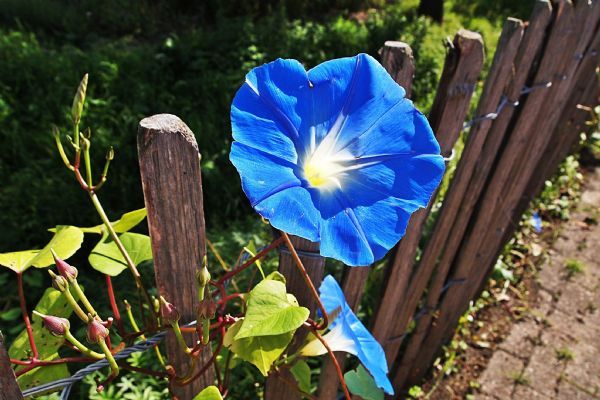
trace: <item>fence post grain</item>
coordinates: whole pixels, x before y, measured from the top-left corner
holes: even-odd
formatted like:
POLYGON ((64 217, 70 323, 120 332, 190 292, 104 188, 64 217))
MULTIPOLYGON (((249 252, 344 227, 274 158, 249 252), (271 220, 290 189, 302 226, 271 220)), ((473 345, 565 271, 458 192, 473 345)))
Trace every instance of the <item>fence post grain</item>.
MULTIPOLYGON (((156 282, 159 293, 178 308, 183 322, 187 323, 195 319, 198 303, 195 273, 201 266, 206 253, 205 230, 200 162, 198 148, 194 135, 184 122, 174 115, 160 114, 143 119, 140 123, 137 137, 140 169, 152 247, 156 282)), ((169 333, 166 343, 169 361, 180 375, 188 371, 190 367, 190 359, 177 345, 174 335, 169 333)), ((214 374, 211 366, 204 375, 187 386, 174 388, 175 394, 182 399, 191 399, 206 386, 213 384, 214 374)), ((198 365, 201 367, 211 360, 211 350, 207 345, 199 356, 198 365)), ((188 337, 188 345, 193 345, 192 341, 188 337)))
MULTIPOLYGON (((441 147, 442 154, 449 155, 461 130, 468 111, 471 97, 483 65, 483 41, 479 34, 461 29, 449 46, 444 69, 429 119, 441 147)), ((424 223, 429 212, 428 208, 416 212, 412 215, 405 235, 395 250, 387 268, 385 286, 382 291, 381 300, 373 321, 373 334, 385 348, 387 360, 390 364, 394 361, 399 349, 399 340, 393 339, 403 334, 395 329, 397 320, 410 319, 404 305, 415 258, 424 223)))
POLYGON ((24 399, 21 390, 18 385, 10 360, 8 353, 4 345, 4 338, 2 333, 0 330, 0 400, 17 400, 24 399))
MULTIPOLYGON (((459 242, 468 221, 468 215, 462 226, 457 226, 455 216, 462 211, 469 213, 479 195, 470 189, 468 184, 480 174, 483 182, 491 165, 483 166, 479 164, 492 164, 496 152, 489 153, 486 158, 481 155, 483 146, 489 135, 493 120, 483 120, 473 126, 471 130, 449 189, 446 195, 433 233, 425 248, 418 267, 416 276, 411 282, 405 307, 409 307, 409 315, 414 315, 415 309, 435 268, 436 255, 432 250, 438 250, 448 241, 459 242), (468 196, 470 203, 465 201, 468 196)), ((512 77, 515 84, 520 84, 513 75, 515 58, 523 35, 523 22, 509 17, 504 26, 476 113, 477 116, 494 113, 505 95, 506 89, 510 92, 508 96, 513 95, 509 82, 512 77)), ((404 353, 395 367, 394 384, 398 389, 402 389, 409 374, 420 374, 413 365, 417 359, 421 343, 426 334, 443 287, 450 263, 440 264, 428 289, 424 312, 418 320, 404 353)), ((488 139, 499 145, 502 140, 504 129, 496 136, 488 139)), ((525 75, 530 67, 530 61, 525 68, 525 75)), ((510 117, 506 109, 502 117, 510 117)), ((407 329, 407 325, 397 327, 403 330, 407 329)), ((551 11, 546 2, 548 17, 551 11)), ((419 368, 425 368, 429 365, 419 365, 419 368)))
MULTIPOLYGON (((302 276, 294 262, 292 257, 287 248, 282 247, 280 251, 279 264, 279 272, 285 276, 287 291, 296 297, 300 305, 308 308, 311 312, 311 316, 315 316, 316 302, 312 297, 310 292, 302 276)), ((311 279, 317 289, 322 281, 324 273, 325 259, 319 255, 319 244, 299 237, 290 236, 292 243, 297 251, 311 279)), ((281 369, 267 378, 265 388, 265 399, 270 400, 276 400, 283 399, 288 400, 301 399, 300 392, 294 388, 292 384, 296 384, 294 378, 287 369, 281 369)), ((308 332, 305 328, 300 328, 288 348, 292 350, 297 349, 302 343, 308 332)))
POLYGON ((419 357, 423 364, 429 364, 434 358, 442 343, 450 338, 458 319, 468 306, 468 302, 476 295, 494 263, 508 231, 513 229, 512 211, 518 204, 548 142, 553 128, 560 114, 546 111, 561 109, 572 85, 572 74, 579 61, 574 57, 583 41, 587 47, 589 23, 593 20, 597 21, 597 16, 589 2, 578 2, 576 11, 569 0, 556 1, 555 20, 534 81, 538 85, 551 81, 553 86, 546 90, 533 91, 528 97, 512 131, 511 138, 505 147, 478 207, 478 212, 472 219, 469 230, 457 254, 450 281, 465 280, 464 288, 453 286, 446 291, 439 308, 439 317, 423 343, 419 357))

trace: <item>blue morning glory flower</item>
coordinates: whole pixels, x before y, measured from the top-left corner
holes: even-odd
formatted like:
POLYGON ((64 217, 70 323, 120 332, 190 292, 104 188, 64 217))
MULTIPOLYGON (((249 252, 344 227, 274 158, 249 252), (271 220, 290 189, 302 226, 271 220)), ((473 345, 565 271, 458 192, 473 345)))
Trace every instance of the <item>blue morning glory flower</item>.
POLYGON ((531 226, 532 226, 536 233, 540 233, 542 230, 542 220, 540 216, 537 212, 534 212, 531 217, 530 222, 531 226))
POLYGON ((308 71, 297 61, 280 59, 253 69, 232 101, 231 116, 233 136, 230 158, 240 174, 243 189, 255 210, 278 229, 320 243, 321 255, 338 259, 349 265, 368 265, 382 258, 403 236, 411 214, 421 207, 425 207, 441 179, 445 167, 438 144, 426 119, 405 96, 405 91, 395 82, 378 62, 368 55, 360 54, 358 56, 327 61, 308 71))
MULTIPOLYGON (((357 317, 347 303, 342 290, 334 278, 329 274, 323 281, 320 287, 320 298, 329 316, 336 316, 329 326, 330 331, 323 337, 333 351, 344 351, 356 356, 374 379, 376 385, 390 395, 394 394, 392 386, 387 376, 388 368, 384 351, 381 346, 357 317)), ((325 354, 326 350, 318 340, 314 340, 301 350, 301 354, 311 356, 325 354)))

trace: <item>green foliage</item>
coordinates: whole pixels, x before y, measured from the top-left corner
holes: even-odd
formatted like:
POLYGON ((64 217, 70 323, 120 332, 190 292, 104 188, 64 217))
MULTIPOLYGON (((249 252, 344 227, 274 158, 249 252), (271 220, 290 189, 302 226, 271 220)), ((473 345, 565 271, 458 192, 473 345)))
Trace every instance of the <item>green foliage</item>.
POLYGON ((42 250, 30 250, 7 253, 0 254, 0 265, 7 267, 18 273, 22 273, 30 267, 43 268, 54 264, 54 259, 50 249, 55 251, 58 256, 63 259, 68 259, 80 248, 83 241, 83 233, 79 228, 72 226, 60 226, 55 229, 55 234, 47 245, 42 250))
POLYGON ((225 336, 224 345, 230 348, 233 353, 240 358, 251 363, 257 367, 263 376, 267 376, 273 364, 281 355, 293 337, 294 331, 289 331, 282 334, 263 336, 256 336, 237 339, 237 335, 242 327, 243 319, 230 326, 225 336))
MULTIPOLYGON (((140 223, 144 220, 147 214, 145 208, 140 209, 136 210, 126 213, 124 213, 119 220, 110 223, 117 234, 118 233, 124 233, 129 231, 140 223)), ((93 227, 84 228, 80 228, 84 233, 88 233, 103 234, 108 233, 104 224, 100 224, 93 227)))
POLYGON ((382 389, 378 388, 373 378, 362 365, 359 365, 357 369, 344 374, 344 379, 350 392, 355 395, 359 396, 365 400, 383 400, 384 396, 382 389))
MULTIPOLYGON (((64 342, 65 338, 53 336, 43 326, 42 320, 39 316, 34 314, 31 319, 32 324, 33 336, 39 352, 39 358, 43 360, 48 361, 58 358, 58 351, 64 342)), ((69 376, 69 372, 66 364, 59 364, 50 366, 38 367, 20 376, 17 380, 21 388, 28 388, 69 376)), ((40 313, 65 318, 69 317, 73 311, 64 294, 52 288, 47 289, 34 309, 40 313)), ((27 359, 32 353, 25 328, 13 342, 10 347, 8 352, 10 357, 16 359, 27 359)), ((24 367, 17 367, 17 371, 22 368, 24 367)))
POLYGON ((567 259, 565 263, 565 268, 567 272, 567 277, 570 278, 574 277, 574 276, 583 273, 586 267, 585 265, 582 261, 575 259, 567 259))
POLYGON ((309 310, 304 307, 300 307, 295 299, 287 294, 285 284, 278 280, 266 279, 255 286, 248 295, 247 308, 243 323, 235 337, 236 340, 250 337, 276 335, 294 331, 306 321, 309 315, 309 310))
MULTIPOLYGON (((88 259, 91 266, 95 269, 105 274, 116 276, 128 268, 124 257, 114 241, 111 240, 109 236, 105 234, 91 252, 88 259)), ((152 259, 151 241, 149 236, 130 232, 119 235, 119 239, 136 266, 143 262, 152 259)))
POLYGON ((194 396, 193 400, 223 400, 223 399, 217 387, 215 386, 209 386, 203 390, 195 396, 194 396))
POLYGON ((296 380, 297 383, 300 390, 306 393, 310 394, 312 390, 311 383, 311 370, 307 362, 301 359, 296 362, 290 369, 290 371, 296 380))

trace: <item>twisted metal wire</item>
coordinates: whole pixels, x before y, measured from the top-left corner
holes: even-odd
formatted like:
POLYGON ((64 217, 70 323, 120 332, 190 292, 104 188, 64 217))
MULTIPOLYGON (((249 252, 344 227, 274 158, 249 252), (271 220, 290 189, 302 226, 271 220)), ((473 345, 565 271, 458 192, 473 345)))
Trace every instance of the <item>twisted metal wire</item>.
MULTIPOLYGON (((61 379, 24 390, 22 395, 26 397, 41 394, 59 388, 63 388, 61 395, 61 400, 67 400, 74 384, 82 380, 85 376, 101 369, 109 366, 107 359, 102 359, 79 370, 70 377, 61 379)), ((153 347, 162 341, 168 332, 163 331, 146 340, 125 349, 114 355, 115 360, 124 359, 136 352, 143 352, 153 347)), ((493 120, 497 119, 502 110, 508 105, 515 107, 519 106, 519 100, 512 101, 504 94, 495 111, 490 113, 475 117, 469 121, 464 123, 463 130, 468 129, 476 123, 486 120, 493 120)), ((530 86, 524 86, 519 95, 519 98, 535 90, 542 88, 548 88, 552 86, 552 82, 544 82, 530 86)), ((427 307, 424 307, 416 313, 413 319, 417 320, 427 313, 432 311, 427 307)), ((307 257, 321 257, 318 253, 297 250, 298 254, 307 257)), ((442 290, 442 293, 448 289, 451 285, 464 283, 464 280, 449 281, 442 290)), ((250 257, 246 252, 241 258, 239 262, 240 264, 250 257)), ((450 156, 445 158, 445 161, 449 161, 455 156, 454 149, 450 156)), ((279 251, 284 252, 290 252, 285 248, 280 246, 279 251)), ((194 321, 184 326, 192 326, 197 322, 194 321)), ((404 337, 406 333, 400 336, 404 337)))
MULTIPOLYGON (((101 369, 109 366, 107 359, 102 359, 79 370, 70 377, 57 380, 24 390, 22 395, 25 397, 41 394, 59 388, 63 388, 61 394, 61 400, 67 400, 74 384, 82 380, 85 376, 101 369)), ((143 352, 152 348, 159 343, 165 338, 167 331, 162 331, 146 340, 139 342, 134 345, 124 349, 113 356, 117 360, 124 359, 137 352, 143 352)), ((196 325, 196 320, 184 325, 187 327, 196 325)))

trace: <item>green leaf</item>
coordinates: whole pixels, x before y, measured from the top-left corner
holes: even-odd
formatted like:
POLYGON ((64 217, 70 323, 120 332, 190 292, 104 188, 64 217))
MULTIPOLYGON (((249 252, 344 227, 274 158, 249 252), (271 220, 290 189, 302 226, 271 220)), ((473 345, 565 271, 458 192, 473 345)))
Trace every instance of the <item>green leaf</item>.
MULTIPOLYGON (((62 364, 50 365, 33 369, 34 370, 29 371, 17 378, 17 381, 21 390, 23 390, 37 386, 42 384, 69 377, 70 375, 67 364, 63 363, 62 364)), ((59 353, 55 353, 42 360, 46 361, 50 361, 59 357, 59 353)), ((57 389, 52 389, 45 393, 61 390, 63 388, 55 388, 57 389)), ((42 396, 42 394, 35 396, 36 397, 42 396)))
POLYGON ((279 335, 287 332, 294 331, 306 321, 309 315, 309 310, 294 303, 288 298, 285 285, 280 281, 265 279, 255 286, 249 295, 246 314, 242 325, 236 337, 236 339, 258 336, 279 335))
MULTIPOLYGON (((120 274, 123 270, 127 269, 127 265, 123 256, 114 242, 113 242, 106 234, 94 248, 89 256, 88 260, 93 268, 105 274, 113 276, 120 274)), ((151 242, 148 236, 135 233, 124 233, 118 236, 123 245, 136 266, 145 261, 152 259, 151 242)))
POLYGON ((204 389, 193 398, 193 400, 223 400, 223 399, 217 387, 215 386, 209 386, 204 389))
MULTIPOLYGON (((143 221, 147 214, 145 207, 140 209, 136 210, 123 214, 119 220, 111 222, 114 230, 118 233, 124 233, 129 231, 143 221)), ((107 233, 106 229, 104 224, 100 224, 92 227, 82 227, 78 228, 83 232, 86 233, 103 234, 107 233)))
POLYGON ((7 267, 17 273, 24 271, 31 266, 30 262, 39 252, 39 250, 27 250, 25 251, 21 251, 8 253, 4 253, 0 254, 0 265, 7 267))
POLYGON ((350 371, 344 374, 344 379, 349 390, 353 394, 361 397, 365 400, 384 400, 384 394, 383 390, 377 387, 373 378, 362 365, 360 365, 356 370, 350 371))
POLYGON ((307 393, 311 393, 311 372, 310 368, 307 363, 303 360, 298 360, 292 367, 290 370, 297 382, 299 388, 303 391, 307 393))
MULTIPOLYGON (((36 346, 39 352, 39 358, 45 360, 50 360, 58 358, 58 349, 64 344, 64 338, 53 336, 43 326, 41 318, 34 314, 31 319, 32 323, 32 329, 36 346)), ((21 388, 23 389, 66 377, 68 377, 69 373, 66 365, 54 365, 36 368, 20 376, 17 380, 21 388)), ((34 310, 41 313, 59 317, 68 318, 72 313, 72 309, 64 295, 64 294, 52 288, 47 288, 34 310)), ((10 357, 23 360, 28 358, 31 353, 31 351, 26 330, 24 328, 13 342, 8 351, 10 357)), ((18 366, 16 371, 23 368, 23 366, 18 366)), ((73 296, 77 299, 75 292, 73 296)))
POLYGON ((240 358, 249 362, 257 367, 263 376, 267 376, 272 365, 282 354, 293 337, 294 332, 292 331, 278 335, 264 336, 260 336, 238 339, 236 337, 242 326, 243 321, 241 320, 233 324, 228 330, 224 339, 224 345, 230 348, 230 350, 240 358))
POLYGON ((54 260, 52 255, 50 249, 54 250, 61 259, 68 259, 80 248, 83 241, 83 233, 79 228, 72 226, 59 226, 54 231, 54 236, 46 246, 41 250, 30 250, 7 253, 0 254, 0 265, 7 267, 20 274, 32 266, 39 268, 47 267, 54 264, 54 260))
POLYGON ((11 321, 15 320, 20 317, 21 313, 21 311, 19 307, 14 307, 10 309, 1 313, 0 314, 0 319, 4 321, 11 321))
POLYGON ((284 284, 286 284, 286 279, 284 275, 277 271, 273 271, 273 272, 266 276, 265 279, 273 280, 281 282, 284 284))

